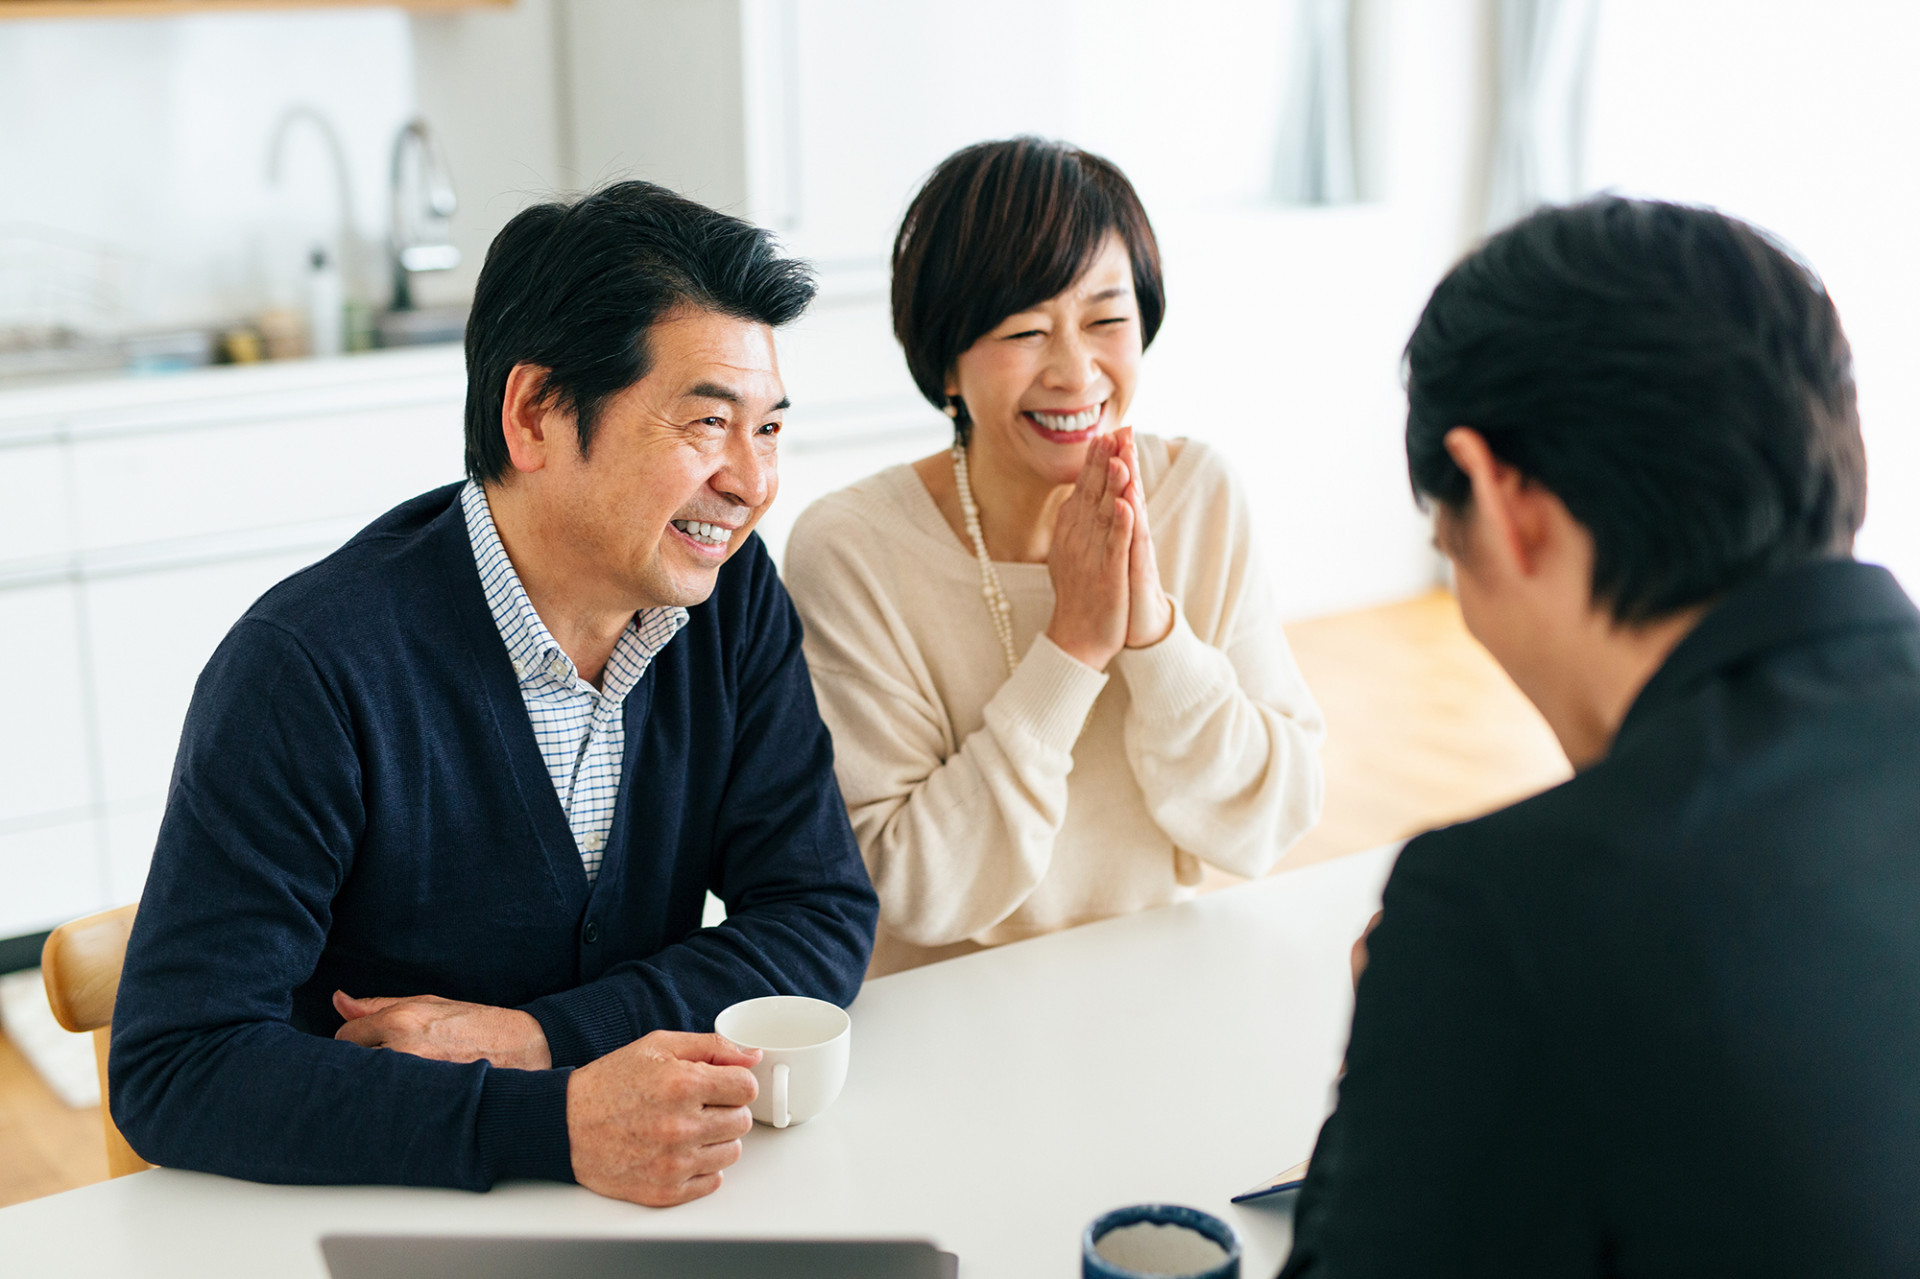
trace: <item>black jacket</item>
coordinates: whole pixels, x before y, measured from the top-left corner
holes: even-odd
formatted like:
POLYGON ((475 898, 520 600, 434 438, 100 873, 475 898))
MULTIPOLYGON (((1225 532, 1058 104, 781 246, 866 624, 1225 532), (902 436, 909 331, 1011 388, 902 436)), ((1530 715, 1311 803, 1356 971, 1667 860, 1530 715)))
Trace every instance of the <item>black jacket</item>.
POLYGON ((1394 869, 1360 989, 1339 1106, 1323 1130, 1296 1213, 1296 1245, 1284 1276, 1847 1276, 1920 1275, 1920 615, 1884 569, 1829 560, 1758 579, 1731 592, 1676 649, 1634 702, 1607 758, 1563 785, 1501 812, 1413 840, 1394 869))

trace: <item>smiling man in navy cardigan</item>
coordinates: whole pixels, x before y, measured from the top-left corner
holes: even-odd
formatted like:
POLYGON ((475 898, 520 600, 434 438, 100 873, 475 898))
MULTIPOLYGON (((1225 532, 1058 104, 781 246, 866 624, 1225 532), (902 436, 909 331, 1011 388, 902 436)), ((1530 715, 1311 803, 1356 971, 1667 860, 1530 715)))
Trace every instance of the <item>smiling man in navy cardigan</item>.
POLYGON ((805 266, 777 256, 766 233, 646 183, 522 212, 497 237, 482 273, 468 329, 467 482, 424 494, 387 513, 333 555, 270 590, 232 629, 197 684, 119 992, 110 1067, 112 1114, 136 1150, 157 1163, 267 1181, 487 1187, 501 1178, 571 1179, 607 1195, 662 1206, 709 1194, 741 1150, 756 1057, 704 1032, 728 1003, 779 992, 850 1002, 868 959, 878 907, 850 832, 800 650, 800 626, 753 526, 773 499, 784 396, 772 337, 814 294, 805 266), (700 926, 709 889, 728 906, 724 924, 700 926))

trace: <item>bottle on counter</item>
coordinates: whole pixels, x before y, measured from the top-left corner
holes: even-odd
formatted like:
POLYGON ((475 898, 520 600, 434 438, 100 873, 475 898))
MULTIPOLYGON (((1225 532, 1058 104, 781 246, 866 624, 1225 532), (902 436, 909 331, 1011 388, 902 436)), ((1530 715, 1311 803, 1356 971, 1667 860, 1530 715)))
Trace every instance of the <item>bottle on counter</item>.
POLYGON ((307 281, 308 325, 310 352, 316 359, 341 355, 345 348, 345 319, 343 282, 337 266, 323 247, 315 246, 310 255, 310 268, 307 281))
POLYGON ((350 299, 345 303, 344 316, 345 345, 348 352, 361 352, 374 349, 380 344, 377 320, 371 305, 363 300, 350 299))

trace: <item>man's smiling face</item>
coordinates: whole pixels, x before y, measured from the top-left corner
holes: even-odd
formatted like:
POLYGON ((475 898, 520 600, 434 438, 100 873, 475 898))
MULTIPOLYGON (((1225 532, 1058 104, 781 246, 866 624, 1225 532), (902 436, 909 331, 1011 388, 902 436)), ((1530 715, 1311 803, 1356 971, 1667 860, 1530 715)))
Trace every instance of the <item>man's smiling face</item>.
POLYGON ((588 457, 580 457, 577 447, 555 448, 547 455, 539 520, 546 537, 561 545, 589 596, 633 608, 698 605, 713 592, 719 568, 742 544, 778 492, 777 438, 787 406, 771 329, 762 323, 682 305, 646 331, 648 373, 605 402, 592 433, 588 457))

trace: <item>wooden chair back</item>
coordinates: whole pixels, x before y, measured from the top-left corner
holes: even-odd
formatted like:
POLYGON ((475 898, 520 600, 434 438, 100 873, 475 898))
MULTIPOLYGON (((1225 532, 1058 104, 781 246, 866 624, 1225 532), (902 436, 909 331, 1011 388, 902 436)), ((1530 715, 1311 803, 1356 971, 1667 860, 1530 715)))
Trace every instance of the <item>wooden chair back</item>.
POLYGON ((138 904, 129 905, 69 922, 52 931, 42 950, 42 975, 56 1021, 70 1032, 92 1032, 102 1099, 101 1107, 109 1172, 116 1177, 152 1167, 131 1148, 114 1123, 108 1103, 107 1063, 112 1017, 126 949, 138 904))

